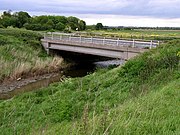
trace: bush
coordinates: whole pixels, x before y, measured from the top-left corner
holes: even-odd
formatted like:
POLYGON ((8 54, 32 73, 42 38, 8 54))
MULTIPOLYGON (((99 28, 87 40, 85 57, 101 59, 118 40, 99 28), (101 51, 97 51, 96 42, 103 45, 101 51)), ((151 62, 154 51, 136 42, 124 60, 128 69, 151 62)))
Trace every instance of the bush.
POLYGON ((176 55, 179 49, 180 50, 177 46, 178 45, 180 45, 180 42, 178 41, 172 41, 170 42, 162 45, 157 48, 145 53, 140 55, 139 57, 128 61, 122 68, 119 73, 119 76, 131 78, 137 77, 142 80, 146 80, 147 79, 155 72, 157 72, 163 69, 169 69, 171 70, 178 67, 179 59, 177 55, 176 55))

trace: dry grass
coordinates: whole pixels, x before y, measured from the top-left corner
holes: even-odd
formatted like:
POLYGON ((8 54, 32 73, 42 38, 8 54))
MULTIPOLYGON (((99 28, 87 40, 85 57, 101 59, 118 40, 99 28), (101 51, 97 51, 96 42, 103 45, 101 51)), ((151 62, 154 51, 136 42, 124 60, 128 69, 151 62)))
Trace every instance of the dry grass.
POLYGON ((40 43, 39 38, 40 37, 35 34, 34 36, 36 37, 32 38, 34 33, 29 33, 29 31, 22 31, 17 29, 13 29, 11 30, 12 32, 7 35, 6 35, 9 29, 7 31, 5 30, 1 33, 0 34, 0 41, 7 41, 5 42, 0 42, 0 82, 2 82, 8 80, 14 80, 20 78, 25 78, 30 76, 34 76, 43 75, 41 74, 56 72, 66 66, 63 61, 63 58, 57 56, 53 57, 48 56, 44 50, 42 50, 40 43), (29 35, 29 37, 23 36, 24 37, 20 37, 24 34, 20 34, 21 36, 17 36, 16 33, 19 33, 17 32, 24 33, 26 34, 24 35, 29 35), (14 34, 12 35, 8 35, 12 33, 14 34))
POLYGON ((1 67, 0 74, 1 75, 0 77, 1 79, 8 78, 8 80, 14 80, 20 78, 25 78, 29 76, 34 76, 41 75, 45 73, 50 73, 55 72, 63 68, 62 65, 64 65, 63 58, 57 56, 53 58, 50 57, 45 60, 43 60, 39 58, 33 58, 31 63, 29 62, 21 62, 16 60, 9 62, 5 61, 1 59, 0 62, 0 69, 1 67))

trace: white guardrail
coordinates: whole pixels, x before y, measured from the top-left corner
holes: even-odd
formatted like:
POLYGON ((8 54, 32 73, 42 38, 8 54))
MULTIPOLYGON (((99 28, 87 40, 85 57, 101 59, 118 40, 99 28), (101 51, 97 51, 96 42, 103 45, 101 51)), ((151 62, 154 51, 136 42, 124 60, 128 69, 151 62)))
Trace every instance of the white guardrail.
POLYGON ((84 43, 99 44, 103 45, 118 46, 132 47, 141 48, 149 48, 149 49, 157 47, 160 43, 159 41, 152 41, 154 40, 148 41, 139 41, 138 39, 138 41, 134 39, 128 40, 123 40, 118 38, 118 39, 101 38, 93 37, 84 37, 78 36, 67 34, 44 34, 44 39, 48 40, 65 41, 75 42, 84 43))

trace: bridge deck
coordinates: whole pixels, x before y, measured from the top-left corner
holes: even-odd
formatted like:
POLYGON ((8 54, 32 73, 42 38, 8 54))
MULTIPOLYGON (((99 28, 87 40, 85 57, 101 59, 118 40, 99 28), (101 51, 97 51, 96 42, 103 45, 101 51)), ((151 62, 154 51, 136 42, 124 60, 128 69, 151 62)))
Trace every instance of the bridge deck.
POLYGON ((110 57, 119 58, 129 59, 129 58, 133 57, 139 53, 141 53, 147 50, 155 47, 160 44, 158 43, 160 42, 154 42, 152 41, 148 42, 142 41, 128 40, 124 40, 116 39, 118 40, 112 39, 98 38, 90 37, 92 38, 86 37, 80 37, 68 35, 55 35, 51 34, 53 35, 45 35, 43 40, 42 38, 42 40, 44 48, 48 51, 49 49, 53 49, 69 51, 83 53, 91 54, 110 57))

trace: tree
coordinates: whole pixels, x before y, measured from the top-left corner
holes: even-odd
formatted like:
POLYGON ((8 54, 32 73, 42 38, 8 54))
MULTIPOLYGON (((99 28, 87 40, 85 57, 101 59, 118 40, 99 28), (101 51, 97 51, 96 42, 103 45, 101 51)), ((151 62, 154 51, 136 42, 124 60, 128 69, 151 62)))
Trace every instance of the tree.
POLYGON ((15 27, 16 25, 16 19, 14 17, 13 15, 12 17, 11 10, 7 10, 9 11, 4 11, 0 19, 0 22, 2 26, 6 28, 6 27, 11 26, 15 27))
POLYGON ((72 22, 76 24, 78 24, 79 19, 75 17, 71 16, 67 18, 68 22, 72 22))
POLYGON ((10 26, 16 27, 16 19, 14 17, 4 16, 1 21, 1 25, 5 27, 6 29, 9 25, 10 26))
POLYGON ((65 25, 63 23, 59 22, 55 27, 56 31, 57 30, 63 31, 65 29, 65 25))
POLYGON ((8 11, 4 11, 2 15, 0 17, 0 27, 5 27, 11 26, 20 28, 24 27, 29 30, 52 30, 57 29, 55 30, 63 31, 65 30, 69 32, 72 30, 77 30, 75 29, 81 30, 85 30, 86 28, 86 22, 77 18, 72 16, 68 17, 62 16, 45 16, 47 15, 39 16, 35 16, 31 17, 27 12, 19 11, 21 12, 16 12, 13 14, 12 15, 10 10, 8 11))
POLYGON ((68 25, 70 26, 72 30, 76 30, 77 27, 78 29, 78 25, 79 19, 75 17, 69 16, 71 17, 66 18, 68 19, 68 25))
POLYGON ((63 23, 65 26, 68 22, 68 21, 66 17, 64 16, 56 16, 56 17, 58 21, 59 22, 63 23))
POLYGON ((9 17, 13 16, 11 14, 12 11, 10 10, 7 11, 4 11, 2 17, 3 19, 4 16, 9 17))
POLYGON ((22 28, 24 24, 28 22, 31 17, 27 12, 19 11, 21 12, 16 12, 14 15, 16 19, 17 17, 17 24, 16 24, 18 28, 22 28))
POLYGON ((42 15, 44 16, 40 16, 36 17, 35 16, 34 23, 38 23, 42 24, 42 25, 47 23, 49 19, 47 18, 49 17, 42 15))
POLYGON ((95 27, 96 30, 100 30, 104 28, 103 27, 102 23, 97 23, 95 27))
POLYGON ((52 20, 47 20, 49 21, 45 24, 48 26, 48 29, 53 29, 55 25, 54 24, 52 20))
POLYGON ((58 24, 60 22, 64 24, 65 26, 68 22, 68 21, 66 17, 64 16, 49 16, 49 20, 50 19, 55 23, 53 24, 58 24))
POLYGON ((79 30, 85 30, 86 28, 86 22, 82 20, 80 20, 79 23, 79 30))
POLYGON ((29 30, 38 30, 36 31, 40 30, 44 30, 42 25, 40 24, 30 24, 26 23, 25 25, 24 23, 24 27, 29 30))

